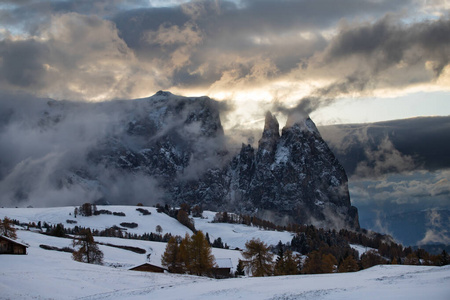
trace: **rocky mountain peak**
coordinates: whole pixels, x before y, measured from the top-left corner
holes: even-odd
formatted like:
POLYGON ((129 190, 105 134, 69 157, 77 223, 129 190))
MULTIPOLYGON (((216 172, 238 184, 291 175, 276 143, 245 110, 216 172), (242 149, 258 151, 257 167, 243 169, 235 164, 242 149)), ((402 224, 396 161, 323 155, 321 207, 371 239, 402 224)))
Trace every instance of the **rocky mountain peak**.
POLYGON ((278 137, 280 136, 279 131, 279 124, 277 118, 269 111, 267 111, 265 117, 265 122, 263 134, 263 138, 267 138, 278 137))
POLYGON ((298 130, 311 133, 313 134, 320 135, 320 134, 315 124, 310 118, 309 116, 306 116, 300 113, 291 113, 288 117, 286 124, 283 130, 286 130, 293 127, 296 130, 298 130))
POLYGON ((267 112, 265 118, 265 124, 261 139, 259 141, 259 145, 257 155, 257 161, 260 162, 268 162, 266 163, 272 162, 274 157, 278 141, 280 137, 279 128, 279 124, 275 116, 272 115, 271 112, 267 112))
POLYGON ((170 97, 175 95, 173 94, 172 93, 168 91, 163 91, 161 90, 157 92, 151 97, 170 97))

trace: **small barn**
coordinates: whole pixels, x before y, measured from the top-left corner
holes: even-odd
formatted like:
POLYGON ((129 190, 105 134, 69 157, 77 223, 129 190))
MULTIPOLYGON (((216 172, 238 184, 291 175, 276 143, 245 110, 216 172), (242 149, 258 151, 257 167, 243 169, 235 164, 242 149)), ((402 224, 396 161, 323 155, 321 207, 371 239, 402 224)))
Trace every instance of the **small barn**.
POLYGON ((148 272, 161 273, 165 273, 163 272, 168 270, 165 268, 148 263, 144 263, 144 264, 139 265, 132 268, 129 270, 137 271, 148 272))
POLYGON ((23 254, 23 255, 27 254, 27 250, 28 246, 24 244, 7 237, 2 235, 0 235, 0 254, 23 254))
POLYGON ((231 258, 217 258, 215 261, 216 267, 215 267, 210 270, 211 274, 214 278, 222 279, 223 278, 230 278, 232 274, 231 275, 231 271, 233 267, 231 258))

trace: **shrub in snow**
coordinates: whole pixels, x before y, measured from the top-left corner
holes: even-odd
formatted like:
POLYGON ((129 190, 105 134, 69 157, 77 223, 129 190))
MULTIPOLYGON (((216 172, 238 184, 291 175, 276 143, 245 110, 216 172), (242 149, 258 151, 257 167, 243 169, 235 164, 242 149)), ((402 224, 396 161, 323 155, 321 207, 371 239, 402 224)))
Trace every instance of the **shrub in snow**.
POLYGON ((133 222, 129 223, 127 222, 123 222, 119 224, 123 227, 130 228, 134 228, 138 227, 138 224, 133 222))
POLYGON ((136 211, 138 211, 142 213, 144 215, 149 215, 152 213, 146 209, 141 208, 137 208, 136 211))

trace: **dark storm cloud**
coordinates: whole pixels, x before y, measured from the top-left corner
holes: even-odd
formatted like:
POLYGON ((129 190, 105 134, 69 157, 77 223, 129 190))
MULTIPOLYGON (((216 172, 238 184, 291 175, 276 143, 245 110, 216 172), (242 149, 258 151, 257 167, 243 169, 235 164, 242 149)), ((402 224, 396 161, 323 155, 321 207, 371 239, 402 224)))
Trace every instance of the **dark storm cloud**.
MULTIPOLYGON (((48 78, 55 69, 59 71, 57 78, 69 76, 72 81, 86 82, 84 72, 72 74, 70 68, 60 68, 60 63, 74 61, 74 69, 81 58, 85 64, 96 64, 99 56, 108 57, 111 53, 103 53, 96 47, 92 47, 93 40, 82 41, 86 33, 74 35, 72 31, 78 30, 81 22, 86 32, 98 30, 96 18, 111 32, 110 48, 135 56, 132 62, 125 56, 118 65, 113 65, 110 72, 97 72, 93 75, 104 83, 98 88, 90 86, 83 87, 85 98, 100 96, 102 87, 120 81, 120 97, 141 97, 146 89, 150 93, 147 82, 155 89, 168 89, 173 87, 224 90, 263 86, 269 81, 279 79, 299 82, 306 79, 332 78, 335 82, 310 94, 298 108, 308 113, 320 106, 333 101, 336 96, 356 90, 369 90, 383 80, 373 75, 381 71, 396 72, 388 67, 391 61, 408 65, 419 58, 415 65, 420 65, 432 55, 431 67, 439 74, 448 62, 445 45, 447 38, 448 24, 445 20, 401 26, 384 15, 389 12, 397 13, 416 10, 415 1, 368 1, 346 0, 336 3, 330 0, 314 1, 193 1, 173 6, 161 7, 146 7, 142 1, 93 1, 26 1, 3 7, 0 13, 7 30, 0 33, 11 50, 19 47, 18 43, 28 44, 36 56, 15 65, 11 59, 10 67, 18 68, 5 78, 11 89, 19 89, 23 86, 41 87, 52 84, 53 80, 48 78), (368 65, 359 70, 359 64, 346 61, 356 55, 369 57, 368 65), (11 30, 20 25, 24 35, 31 34, 32 38, 13 39, 11 30), (129 66, 129 73, 120 80, 111 76, 120 71, 125 63, 129 66), (58 42, 67 36, 81 38, 82 44, 76 38, 64 41, 73 51, 66 51, 58 42), (61 26, 69 29, 58 36, 47 39, 50 33, 61 26), (332 30, 343 20, 348 22, 334 38, 332 30), (67 16, 78 19, 75 27, 67 16), (53 59, 63 52, 65 57, 53 59), (338 64, 345 60, 345 67, 338 64), (368 46, 357 46, 366 42, 368 46), (372 21, 381 18, 377 23, 372 21), (411 45, 414 51, 409 51, 411 45)), ((421 78, 408 76, 401 82, 386 80, 397 85, 433 80, 426 71, 421 78)), ((75 93, 62 83, 57 88, 51 85, 51 90, 62 90, 50 96, 73 98, 75 93)), ((9 59, 8 53, 3 53, 3 62, 9 59)), ((101 66, 88 69, 101 71, 101 66)), ((385 77, 397 78, 396 73, 385 77)), ((45 94, 47 89, 41 88, 41 94, 45 94)), ((97 32, 97 37, 108 33, 97 32)))
POLYGON ((18 41, 14 42, 9 40, 0 41, 0 57, 2 58, 3 62, 0 68, 0 81, 15 86, 28 88, 29 87, 39 89, 44 84, 43 79, 45 72, 43 65, 39 60, 40 57, 47 56, 49 52, 49 50, 46 45, 33 40, 23 41, 18 41))
POLYGON ((330 27, 343 18, 351 18, 356 14, 360 17, 378 17, 389 11, 405 8, 409 1, 383 1, 379 2, 346 0, 338 6, 329 1, 245 1, 239 6, 231 2, 223 1, 195 1, 180 6, 161 8, 137 9, 119 14, 113 19, 127 45, 136 51, 140 57, 159 61, 162 66, 174 72, 173 79, 175 85, 194 86, 207 86, 223 79, 224 72, 236 79, 269 78, 284 75, 301 65, 317 51, 326 48, 327 42, 320 31, 330 27), (170 30, 174 34, 187 34, 195 31, 198 41, 193 45, 180 40, 171 42, 159 39, 161 33, 166 33, 170 30), (259 74, 255 76, 252 69, 264 59, 269 60, 273 65, 273 72, 259 74), (181 55, 185 59, 178 65, 175 61, 172 65, 166 63, 181 55), (299 31, 307 32, 307 36, 301 36, 299 31))
POLYGON ((129 96, 135 90, 139 90, 139 85, 145 83, 145 87, 154 89, 154 80, 164 80, 163 76, 155 77, 152 71, 145 68, 143 63, 139 63, 134 54, 119 37, 114 24, 95 16, 87 16, 74 13, 69 13, 51 17, 51 25, 44 30, 41 39, 30 37, 19 39, 8 37, 0 41, 0 88, 6 90, 19 90, 38 95, 43 95, 59 99, 91 99, 101 95, 109 99, 129 96))
POLYGON ((394 1, 366 1, 344 0, 338 2, 330 0, 308 1, 303 0, 297 1, 286 0, 282 1, 258 0, 243 0, 244 8, 238 20, 245 22, 245 25, 251 24, 254 29, 261 27, 266 28, 273 30, 283 30, 299 26, 307 28, 326 28, 342 18, 351 18, 358 14, 359 17, 378 16, 382 15, 389 11, 397 11, 410 5, 413 2, 408 0, 394 1), (247 17, 250 21, 244 21, 247 17))
POLYGON ((366 124, 324 126, 319 128, 322 135, 345 168, 350 177, 355 180, 367 178, 383 178, 386 174, 416 170, 435 171, 441 169, 450 168, 450 159, 448 155, 450 151, 450 144, 446 141, 450 140, 450 117, 428 117, 366 124))
POLYGON ((389 15, 374 23, 358 24, 352 26, 344 25, 338 35, 334 37, 323 51, 315 54, 309 61, 308 67, 303 73, 316 78, 328 78, 333 82, 313 90, 311 94, 299 100, 295 107, 286 108, 283 103, 277 103, 274 109, 284 113, 298 113, 302 115, 308 115, 318 108, 329 105, 340 97, 355 95, 371 95, 376 89, 393 89, 404 88, 416 84, 433 82, 441 76, 444 69, 450 63, 450 18, 410 24, 404 24, 389 15))
POLYGON ((422 64, 428 60, 433 61, 433 70, 436 76, 440 75, 444 67, 449 63, 450 57, 450 19, 442 19, 434 21, 427 21, 408 25, 400 24, 394 17, 387 16, 374 24, 370 24, 343 29, 339 36, 333 40, 325 52, 324 63, 327 64, 334 61, 338 61, 353 56, 361 56, 369 61, 372 73, 377 73, 392 66, 401 62, 408 66, 418 64, 422 64))

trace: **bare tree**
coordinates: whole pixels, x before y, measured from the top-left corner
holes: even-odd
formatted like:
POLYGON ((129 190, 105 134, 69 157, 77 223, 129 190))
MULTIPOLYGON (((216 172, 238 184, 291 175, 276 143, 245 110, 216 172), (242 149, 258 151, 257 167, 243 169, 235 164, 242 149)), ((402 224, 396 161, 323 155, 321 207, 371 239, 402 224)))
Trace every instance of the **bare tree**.
POLYGON ((98 247, 94 240, 90 228, 81 231, 79 236, 73 240, 73 248, 79 247, 79 249, 74 251, 72 255, 74 260, 87 263, 96 264, 103 264, 103 253, 98 247))
POLYGON ((4 217, 3 222, 0 218, 0 234, 10 238, 13 239, 17 239, 16 230, 13 226, 13 221, 7 217, 4 217))
POLYGON ((273 262, 272 260, 273 256, 268 246, 263 242, 259 239, 253 239, 245 243, 246 250, 243 253, 244 258, 247 260, 246 263, 247 266, 250 270, 252 275, 257 277, 268 276, 272 274, 272 268, 273 262))

